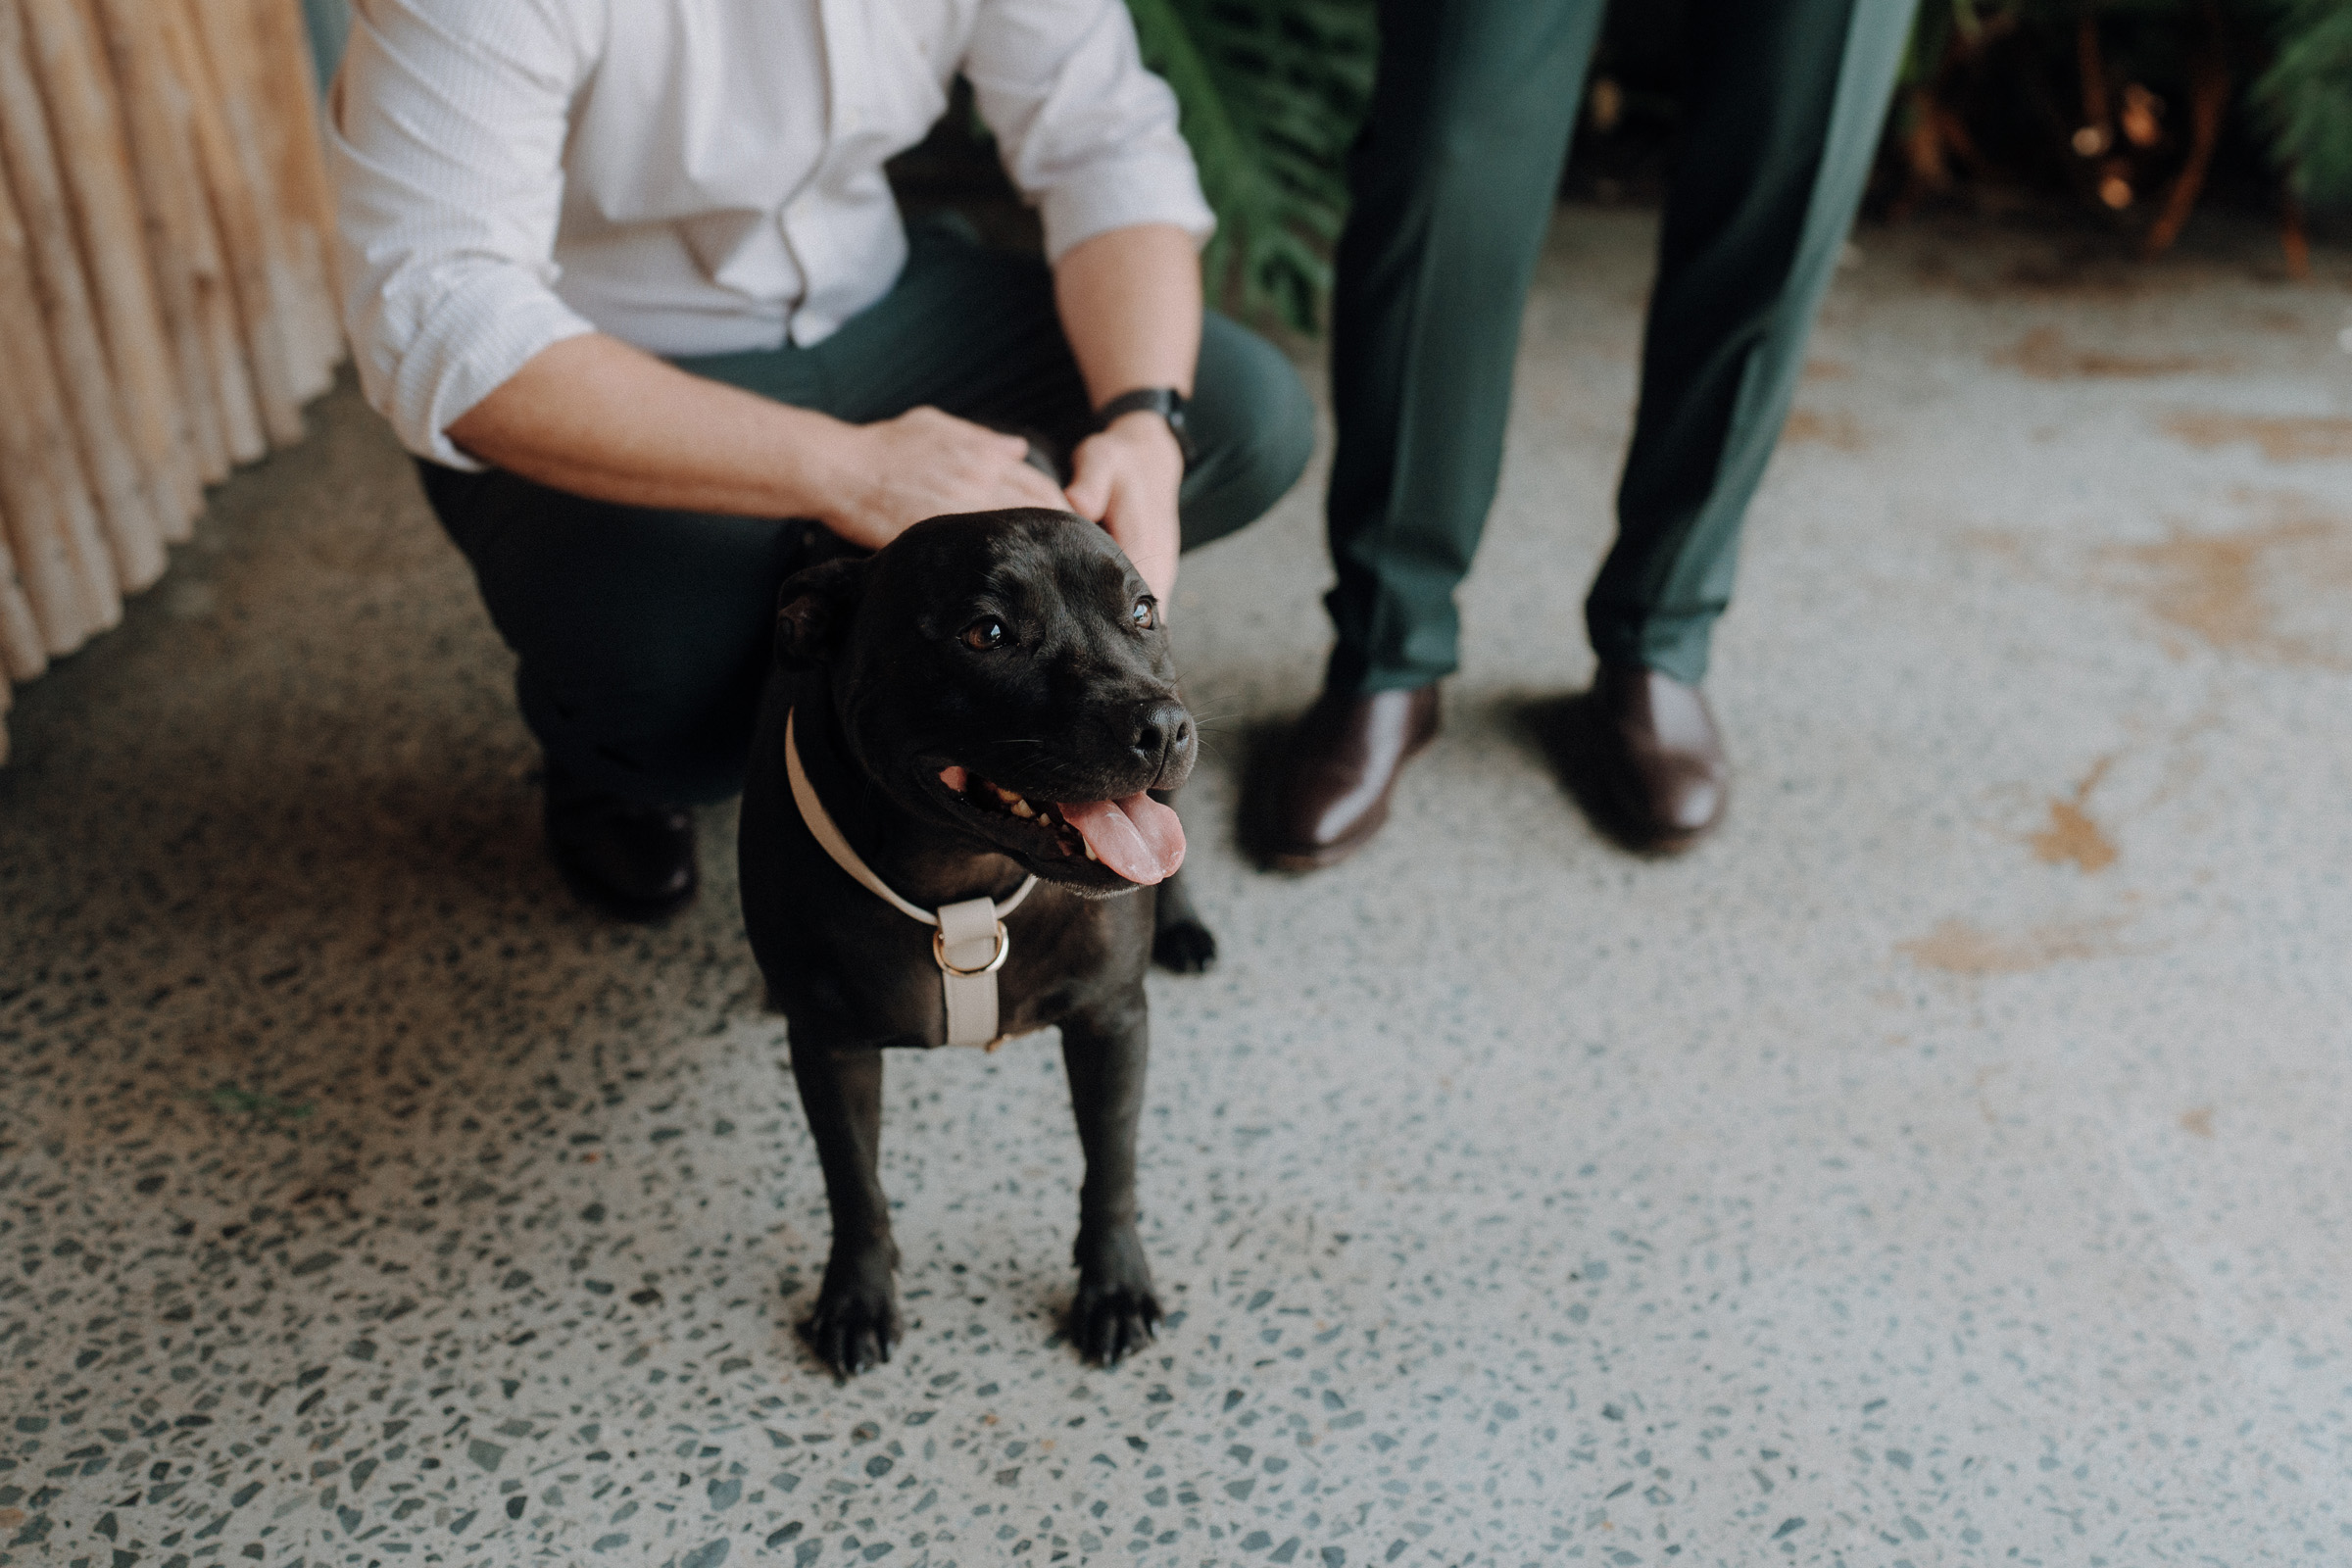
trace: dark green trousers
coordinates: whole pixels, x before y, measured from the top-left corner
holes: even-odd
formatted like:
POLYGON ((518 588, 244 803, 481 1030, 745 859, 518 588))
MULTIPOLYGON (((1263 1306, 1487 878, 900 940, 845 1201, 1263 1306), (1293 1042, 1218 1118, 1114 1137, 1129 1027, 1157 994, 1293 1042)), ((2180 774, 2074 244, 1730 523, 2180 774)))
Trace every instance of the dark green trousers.
MULTIPOLYGON (((427 499, 471 566, 493 621, 516 657, 521 712, 553 761, 606 789, 650 802, 683 805, 722 800, 739 791, 769 654, 777 588, 823 539, 813 523, 648 509, 589 500, 504 471, 466 472, 419 462, 427 499)), ((863 424, 923 405, 1034 437, 1064 454, 1092 427, 1089 399, 1058 323, 1048 268, 1038 259, 985 249, 947 225, 917 227, 907 268, 889 294, 817 346, 677 361, 694 372, 863 424)), ((1298 477, 1312 450, 1312 403, 1287 360, 1269 344, 1224 318, 1206 318, 1188 421, 1197 454, 1180 490, 1182 544, 1188 550, 1241 528, 1266 511, 1298 477)))
MULTIPOLYGON (((1329 499, 1329 533, 1339 582, 1326 600, 1337 633, 1330 682, 1342 691, 1421 686, 1458 667, 1455 589, 1469 569, 1496 485, 1523 303, 1551 213, 1604 0, 1382 0, 1382 59, 1369 119, 1349 164, 1353 205, 1339 254, 1332 382, 1339 436, 1329 499)), ((1740 524, 1788 411, 1810 326, 1859 202, 1909 28, 1915 0, 1691 0, 1687 131, 1663 220, 1636 426, 1618 498, 1619 535, 1587 602, 1589 635, 1603 661, 1644 665, 1693 683, 1704 673, 1710 630, 1730 601, 1740 524)))

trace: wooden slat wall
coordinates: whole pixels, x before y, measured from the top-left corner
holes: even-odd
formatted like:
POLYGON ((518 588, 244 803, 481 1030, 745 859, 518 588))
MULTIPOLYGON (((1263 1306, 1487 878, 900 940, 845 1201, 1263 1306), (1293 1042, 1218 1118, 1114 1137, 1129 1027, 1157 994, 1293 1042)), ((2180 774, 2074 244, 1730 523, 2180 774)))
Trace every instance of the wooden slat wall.
POLYGON ((0 0, 0 715, 12 688, 121 620, 123 598, 151 586, 166 570, 168 546, 189 539, 207 483, 303 435, 301 405, 326 388, 342 356, 331 243, 332 206, 319 145, 313 65, 295 0, 0 0))

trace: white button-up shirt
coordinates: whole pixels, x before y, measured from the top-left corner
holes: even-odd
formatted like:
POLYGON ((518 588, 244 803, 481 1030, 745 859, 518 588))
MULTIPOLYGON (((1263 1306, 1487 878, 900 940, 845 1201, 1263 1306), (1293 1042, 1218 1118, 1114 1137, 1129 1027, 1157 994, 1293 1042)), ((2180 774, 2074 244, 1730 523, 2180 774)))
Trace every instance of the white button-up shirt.
POLYGON ((1123 0, 358 0, 348 51, 330 98, 327 140, 338 191, 346 317, 364 390, 411 451, 456 467, 480 467, 446 439, 445 428, 553 342, 599 330, 659 354, 696 355, 816 343, 888 291, 905 263, 907 242, 882 164, 921 139, 945 110, 953 76, 965 74, 1014 184, 1040 208, 1050 257, 1115 226, 1166 221, 1204 240, 1212 225, 1167 87, 1143 68, 1123 0))

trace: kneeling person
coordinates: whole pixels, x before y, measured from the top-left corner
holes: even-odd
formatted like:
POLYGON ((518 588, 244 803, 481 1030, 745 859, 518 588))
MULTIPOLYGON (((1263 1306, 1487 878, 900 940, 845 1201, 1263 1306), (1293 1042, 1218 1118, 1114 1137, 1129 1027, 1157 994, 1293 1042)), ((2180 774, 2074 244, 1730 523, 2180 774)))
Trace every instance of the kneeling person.
POLYGON ((690 808, 740 790, 781 581, 832 549, 874 550, 925 516, 1022 506, 1068 508, 1103 526, 1164 605, 1181 552, 1253 521, 1298 477, 1312 442, 1311 409, 1297 376, 1273 347, 1202 307, 1196 251, 1212 226, 1166 85, 1144 70, 1120 0, 942 0, 910 9, 823 0, 718 0, 709 7, 609 6, 602 0, 363 0, 329 108, 350 330, 365 390, 416 458, 432 509, 470 564, 495 625, 517 656, 520 710, 545 750, 549 845, 576 892, 624 918, 661 918, 696 891, 690 808), (957 72, 967 76, 1015 184, 1042 210, 1047 261, 987 250, 953 224, 905 225, 882 169, 939 119, 957 72))

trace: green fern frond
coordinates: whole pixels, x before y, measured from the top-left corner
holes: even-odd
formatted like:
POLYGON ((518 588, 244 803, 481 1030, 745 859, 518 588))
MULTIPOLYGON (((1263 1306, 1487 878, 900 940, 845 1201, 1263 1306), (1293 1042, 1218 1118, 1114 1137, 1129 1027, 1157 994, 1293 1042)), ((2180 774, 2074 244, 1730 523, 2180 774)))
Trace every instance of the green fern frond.
POLYGON ((2276 53, 2268 71, 2255 83, 2252 94, 2255 107, 2272 135, 2273 155, 2304 201, 2317 206, 2352 206, 2352 11, 2339 0, 2280 0, 2274 5, 2276 53))
POLYGON ((1303 331, 1317 328, 1331 282, 1329 255, 1348 207, 1344 162, 1370 96, 1376 54, 1376 16, 1370 0, 1128 0, 1146 61, 1169 82, 1180 102, 1182 125, 1220 225, 1202 260, 1212 296, 1233 302, 1244 315, 1273 315, 1303 331))

